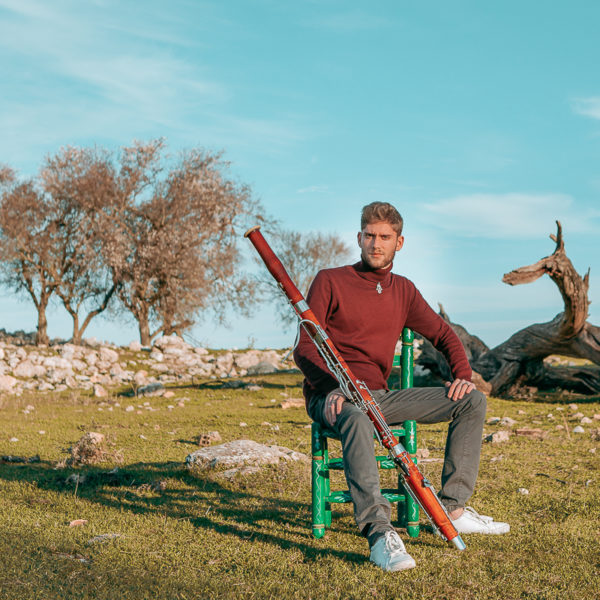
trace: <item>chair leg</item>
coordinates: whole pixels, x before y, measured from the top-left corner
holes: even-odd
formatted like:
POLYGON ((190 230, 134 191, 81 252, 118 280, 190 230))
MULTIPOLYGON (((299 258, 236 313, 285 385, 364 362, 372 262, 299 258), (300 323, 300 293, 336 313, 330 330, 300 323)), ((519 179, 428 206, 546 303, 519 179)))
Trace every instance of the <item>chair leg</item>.
MULTIPOLYGON (((405 526, 410 537, 418 537, 419 533, 419 507, 417 503, 408 492, 405 493, 406 501, 404 504, 404 509, 405 513, 404 518, 405 526)), ((412 458, 416 463, 417 439, 417 434, 416 421, 411 420, 404 423, 406 433, 405 438, 405 447, 412 458)))
MULTIPOLYGON (((313 421, 311 431, 312 465, 312 536, 318 539, 324 536, 327 523, 327 517, 324 499, 329 481, 323 477, 324 463, 326 452, 326 441, 321 432, 321 426, 313 421)), ((331 518, 331 514, 329 514, 329 522, 331 518)))

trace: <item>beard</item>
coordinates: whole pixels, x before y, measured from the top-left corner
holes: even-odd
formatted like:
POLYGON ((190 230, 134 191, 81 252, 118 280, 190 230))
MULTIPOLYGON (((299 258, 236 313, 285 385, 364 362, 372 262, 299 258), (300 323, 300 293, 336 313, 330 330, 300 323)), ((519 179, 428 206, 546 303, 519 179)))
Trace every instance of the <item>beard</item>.
POLYGON ((395 250, 386 253, 382 251, 375 254, 370 254, 363 250, 361 253, 361 257, 364 263, 368 265, 372 269, 379 269, 387 267, 392 263, 395 255, 395 250))

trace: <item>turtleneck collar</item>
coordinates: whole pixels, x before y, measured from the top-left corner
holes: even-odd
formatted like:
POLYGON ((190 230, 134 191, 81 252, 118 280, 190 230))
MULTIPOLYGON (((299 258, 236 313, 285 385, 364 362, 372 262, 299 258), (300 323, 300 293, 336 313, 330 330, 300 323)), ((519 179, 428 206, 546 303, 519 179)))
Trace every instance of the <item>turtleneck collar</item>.
POLYGON ((391 271, 393 266, 393 262, 387 268, 373 269, 362 260, 352 265, 352 267, 359 276, 369 281, 376 282, 383 282, 391 276, 391 271))

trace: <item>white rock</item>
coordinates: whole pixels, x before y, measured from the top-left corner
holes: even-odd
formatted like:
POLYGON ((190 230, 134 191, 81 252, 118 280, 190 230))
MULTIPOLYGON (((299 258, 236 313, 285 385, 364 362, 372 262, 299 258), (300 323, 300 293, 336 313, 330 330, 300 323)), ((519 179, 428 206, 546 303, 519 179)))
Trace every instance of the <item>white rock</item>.
POLYGON ((484 441, 494 443, 500 443, 508 441, 510 438, 510 432, 504 430, 498 431, 491 434, 485 436, 484 441))
POLYGON ((518 493, 523 495, 527 495, 529 494, 529 490, 526 488, 518 488, 518 493))
POLYGON ((585 424, 590 424, 594 421, 588 417, 583 416, 585 417, 581 418, 580 422, 582 425, 585 424))
POLYGON ((505 416, 500 421, 500 425, 511 427, 513 427, 516 423, 517 422, 513 419, 505 416))
POLYGON ((238 440, 215 446, 202 448, 192 453, 186 457, 186 466, 191 467, 195 466, 203 468, 226 467, 236 467, 248 465, 276 464, 282 461, 309 461, 307 456, 284 447, 274 445, 269 447, 251 440, 238 440))
POLYGON ((573 428, 573 433, 585 433, 585 432, 584 428, 579 425, 573 428))
POLYGON ((45 367, 40 365, 36 365, 31 362, 27 360, 22 362, 17 366, 13 369, 13 373, 16 377, 29 378, 36 377, 40 377, 45 375, 46 371, 45 367))
POLYGON ((94 388, 94 396, 97 397, 104 397, 108 396, 108 392, 100 385, 95 383, 94 388))
POLYGON ((109 348, 105 347, 100 347, 100 360, 104 362, 110 363, 114 363, 118 361, 119 357, 117 352, 109 348))
POLYGON ((131 341, 128 346, 129 350, 134 352, 138 352, 142 350, 142 346, 140 342, 136 341, 131 341))

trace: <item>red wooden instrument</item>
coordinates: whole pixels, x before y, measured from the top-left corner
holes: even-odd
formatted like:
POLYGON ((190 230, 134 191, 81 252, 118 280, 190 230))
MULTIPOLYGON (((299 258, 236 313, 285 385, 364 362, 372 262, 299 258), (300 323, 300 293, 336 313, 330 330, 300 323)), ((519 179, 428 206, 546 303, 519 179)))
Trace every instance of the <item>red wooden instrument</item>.
POLYGON ((466 546, 453 525, 444 506, 440 501, 432 485, 421 473, 404 447, 391 431, 376 401, 363 381, 356 378, 316 318, 303 296, 289 276, 284 267, 260 232, 260 226, 255 226, 245 233, 261 257, 269 271, 287 297, 306 332, 315 344, 330 371, 336 378, 345 396, 356 405, 371 419, 377 436, 382 445, 387 449, 392 459, 401 470, 405 488, 427 515, 436 531, 445 539, 452 542, 459 550, 464 550, 466 546))

